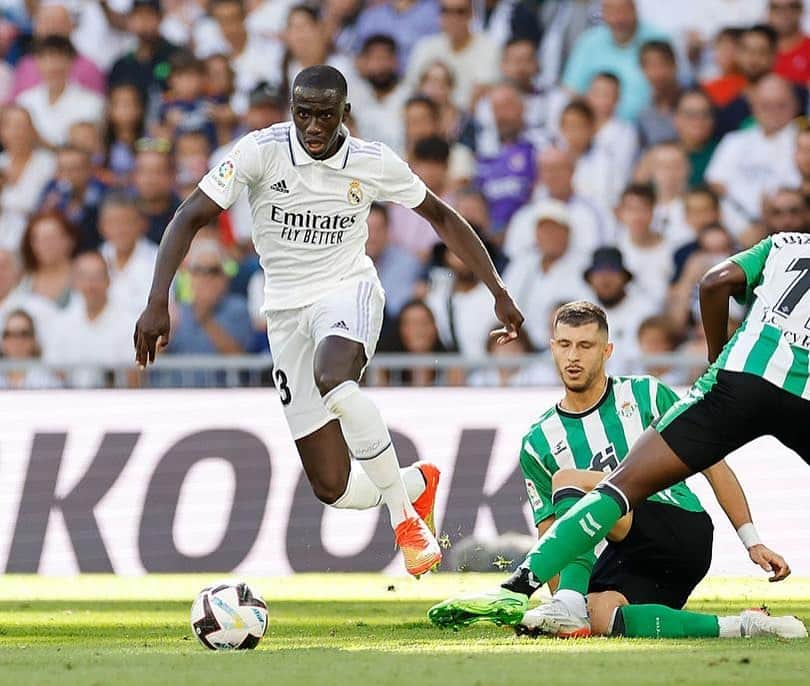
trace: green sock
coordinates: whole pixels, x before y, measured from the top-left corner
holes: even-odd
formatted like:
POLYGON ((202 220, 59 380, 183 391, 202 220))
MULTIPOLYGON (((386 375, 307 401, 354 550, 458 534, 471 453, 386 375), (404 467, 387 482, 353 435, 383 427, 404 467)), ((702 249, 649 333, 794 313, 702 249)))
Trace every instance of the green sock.
POLYGON ((718 617, 714 615, 696 613, 683 610, 677 610, 661 605, 650 604, 646 605, 626 605, 618 609, 611 635, 635 638, 681 638, 718 637, 720 633, 718 617))
POLYGON ((546 532, 527 556, 528 565, 535 578, 544 584, 580 555, 593 550, 596 544, 606 536, 624 513, 616 500, 598 490, 594 490, 584 497, 574 506, 546 532))
MULTIPOLYGON (((558 590, 569 590, 580 593, 583 597, 587 595, 590 578, 596 558, 593 548, 578 556, 560 571, 558 590)), ((561 519, 585 494, 583 490, 572 488, 561 488, 553 494, 554 510, 556 519, 561 519)))

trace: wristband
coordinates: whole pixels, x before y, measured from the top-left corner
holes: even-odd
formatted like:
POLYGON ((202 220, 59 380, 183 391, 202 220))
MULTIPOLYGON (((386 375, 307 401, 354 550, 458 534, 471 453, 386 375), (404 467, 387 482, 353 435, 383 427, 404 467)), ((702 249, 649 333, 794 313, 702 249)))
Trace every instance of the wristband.
POLYGON ((737 529, 737 534, 744 546, 748 549, 756 545, 761 544, 761 540, 753 524, 749 522, 743 525, 737 529))

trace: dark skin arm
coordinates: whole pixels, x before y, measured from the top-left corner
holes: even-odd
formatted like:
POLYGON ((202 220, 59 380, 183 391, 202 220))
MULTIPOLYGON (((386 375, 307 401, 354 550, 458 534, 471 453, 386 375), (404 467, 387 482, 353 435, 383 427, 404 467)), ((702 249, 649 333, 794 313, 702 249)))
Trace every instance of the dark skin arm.
POLYGON ((170 329, 170 324, 168 307, 170 286, 175 275, 186 254, 193 239, 200 228, 211 222, 221 213, 222 209, 200 190, 196 188, 181 205, 168 225, 161 242, 156 263, 155 271, 147 305, 136 324, 134 335, 134 341, 137 365, 141 368, 154 361, 157 350, 168 344, 170 329))
POLYGON ((505 326, 492 333, 498 336, 498 342, 503 343, 516 338, 524 319, 522 314, 505 287, 481 240, 466 220, 461 217, 456 211, 435 195, 432 191, 428 190, 425 199, 414 210, 431 224, 445 245, 472 270, 475 275, 486 285, 495 298, 495 312, 498 319, 505 326))
POLYGON ((746 284, 745 274, 739 266, 729 260, 725 260, 708 271, 700 281, 700 305, 702 320, 707 342, 709 363, 713 363, 717 358, 728 340, 729 297, 738 296, 745 294, 746 284))

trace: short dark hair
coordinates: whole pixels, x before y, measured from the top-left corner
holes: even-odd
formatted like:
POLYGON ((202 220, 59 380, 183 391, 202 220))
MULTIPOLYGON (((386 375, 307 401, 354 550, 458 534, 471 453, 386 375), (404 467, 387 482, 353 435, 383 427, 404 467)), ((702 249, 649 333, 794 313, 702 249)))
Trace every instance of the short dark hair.
POLYGON ((567 303, 558 308, 555 314, 553 324, 554 329, 560 324, 578 327, 593 323, 597 323, 599 331, 604 331, 607 336, 609 331, 607 316, 604 310, 596 304, 583 300, 579 300, 567 303))
MULTIPOLYGON (((314 22, 320 21, 320 12, 318 8, 310 4, 300 3, 290 8, 287 15, 287 22, 295 13, 302 13, 307 15, 314 22)), ((223 2, 228 0, 219 0, 223 2)))
POLYGON ((504 52, 508 48, 519 44, 528 43, 535 49, 539 46, 536 41, 526 36, 513 35, 506 42, 503 47, 504 52))
POLYGON ((646 54, 653 52, 657 53, 662 56, 674 65, 676 62, 676 56, 673 47, 669 42, 662 40, 651 40, 642 44, 639 55, 639 59, 642 64, 646 54))
POLYGON ((447 164, 449 158, 450 150, 449 144, 446 139, 439 136, 429 136, 415 142, 413 152, 413 159, 420 161, 438 162, 443 164, 447 164))
POLYGON ((348 93, 348 88, 346 80, 343 74, 337 69, 329 65, 323 64, 319 64, 304 69, 297 74, 293 82, 293 92, 298 88, 312 88, 322 90, 335 90, 345 100, 348 93))
POLYGON ((77 52, 69 38, 61 35, 51 34, 38 39, 34 42, 33 49, 33 54, 38 56, 48 52, 56 52, 70 58, 76 58, 77 52))
POLYGON ((776 50, 778 46, 778 34, 774 28, 767 24, 755 24, 743 30, 741 37, 742 38, 747 34, 758 34, 767 40, 772 50, 776 50))
POLYGON ((636 334, 639 339, 644 331, 652 329, 659 329, 663 331, 671 348, 675 348, 679 341, 676 329, 671 319, 665 315, 653 315, 643 320, 639 326, 636 334))
POLYGON ((709 103, 710 108, 714 113, 714 103, 710 95, 706 91, 699 87, 692 87, 684 90, 679 93, 675 100, 675 111, 679 108, 683 100, 688 97, 695 96, 701 97, 709 103))
POLYGON ((433 99, 426 95, 422 94, 418 94, 409 98, 405 103, 404 109, 407 109, 416 105, 421 105, 427 107, 431 112, 432 116, 436 119, 438 119, 440 115, 440 110, 438 104, 433 99))
POLYGON ((185 50, 179 50, 172 55, 169 60, 170 70, 170 74, 174 74, 184 72, 195 72, 199 74, 205 74, 206 69, 204 61, 197 58, 192 52, 185 50))
POLYGON ((606 80, 611 82, 617 89, 621 90, 621 83, 619 77, 615 73, 607 71, 602 71, 595 74, 591 80, 591 84, 598 79, 606 80))
POLYGON ((630 183, 624 190, 621 195, 621 201, 628 197, 636 197, 641 199, 648 203, 650 206, 654 206, 656 202, 656 195, 652 184, 642 183, 630 183))
POLYGON ((138 202, 132 193, 119 190, 115 190, 106 194, 100 208, 100 214, 104 212, 107 208, 114 207, 121 207, 131 209, 140 215, 141 211, 138 202))
POLYGON ((582 98, 575 98, 565 106, 562 112, 561 117, 570 112, 578 113, 587 119, 592 125, 596 121, 594 112, 591 106, 582 98))
POLYGON ((738 42, 743 33, 744 33, 745 29, 740 27, 725 27, 718 32, 715 37, 715 42, 720 39, 727 38, 732 40, 738 42))
POLYGON ((691 196, 702 196, 710 198, 715 209, 720 209, 720 199, 718 194, 706 183, 702 183, 686 191, 684 195, 685 199, 691 196))
POLYGON ((397 43, 391 35, 382 33, 377 33, 369 36, 363 41, 360 53, 364 54, 374 46, 379 45, 388 48, 392 53, 396 53, 398 49, 397 43))

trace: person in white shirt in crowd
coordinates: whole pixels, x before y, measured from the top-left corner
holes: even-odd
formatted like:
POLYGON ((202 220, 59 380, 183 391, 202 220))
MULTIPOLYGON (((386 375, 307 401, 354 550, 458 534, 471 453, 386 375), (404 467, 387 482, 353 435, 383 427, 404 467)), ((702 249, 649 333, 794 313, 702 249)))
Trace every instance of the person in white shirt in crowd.
POLYGON ((438 115, 441 135, 450 140, 455 140, 461 137, 468 122, 468 116, 453 100, 453 96, 456 80, 455 72, 445 63, 437 60, 431 63, 426 67, 419 80, 416 90, 417 94, 429 97, 437 106, 439 111, 438 115))
POLYGON ((405 85, 401 84, 397 56, 397 45, 392 37, 382 34, 375 34, 366 39, 356 60, 359 77, 352 94, 354 113, 360 137, 385 143, 399 154, 404 153, 404 132, 402 118, 402 109, 409 93, 405 85))
POLYGON ((677 137, 674 122, 675 110, 682 88, 678 81, 678 67, 675 53, 671 45, 667 41, 654 40, 646 43, 641 47, 640 60, 643 73, 651 88, 651 104, 639 113, 638 124, 641 145, 645 148, 677 137))
POLYGON ((585 299, 600 305, 606 312, 611 330, 611 339, 614 344, 614 353, 607 365, 610 374, 623 374, 632 373, 638 367, 633 362, 638 356, 637 334, 641 323, 646 317, 656 313, 656 308, 642 288, 634 288, 631 284, 634 275, 625 266, 621 250, 614 247, 603 247, 594 252, 592 262, 583 275, 592 290, 585 299))
POLYGON ((45 347, 45 358, 50 365, 65 367, 65 378, 71 387, 94 387, 106 385, 109 370, 132 366, 131 347, 135 317, 129 309, 109 298, 110 280, 106 262, 99 252, 85 252, 75 259, 73 285, 80 298, 60 315, 49 333, 45 347))
POLYGON ((513 215, 506 233, 503 249, 508 258, 514 259, 533 249, 535 245, 536 217, 537 205, 548 198, 565 204, 570 216, 570 239, 572 251, 589 256, 598 246, 611 242, 614 234, 614 222, 612 216, 595 203, 577 193, 573 184, 575 161, 569 152, 554 146, 548 146, 542 150, 538 158, 538 181, 531 200, 513 215))
POLYGON ((650 152, 651 185, 655 190, 656 201, 652 228, 665 239, 672 249, 676 249, 695 239, 694 230, 687 223, 684 201, 684 194, 687 190, 690 171, 689 160, 683 147, 676 141, 658 143, 650 152))
POLYGON ((425 37, 417 43, 409 60, 407 80, 413 87, 417 84, 426 66, 437 60, 444 61, 457 76, 453 97, 455 103, 464 110, 469 110, 480 87, 499 81, 499 49, 486 35, 472 30, 472 0, 440 0, 441 26, 442 32, 434 36, 425 37))
POLYGON ((42 352, 37 335, 37 328, 33 317, 23 309, 14 309, 4 317, 0 315, 0 323, 2 330, 0 341, 0 360, 10 363, 19 362, 26 365, 16 369, 12 368, 0 373, 0 389, 37 389, 58 387, 61 383, 52 373, 43 366, 35 364, 41 357, 42 352))
POLYGON ((637 287, 641 289, 652 306, 659 309, 663 306, 673 271, 673 247, 663 236, 652 229, 655 201, 655 192, 651 186, 642 184, 632 184, 624 191, 616 212, 620 224, 617 243, 629 269, 635 276, 637 287))
POLYGON ((549 199, 538 202, 534 207, 534 215, 531 222, 535 229, 535 243, 533 248, 515 257, 507 267, 504 277, 505 284, 526 316, 524 327, 534 345, 540 347, 547 339, 549 315, 558 302, 581 299, 587 295, 588 290, 579 276, 586 260, 585 254, 574 250, 571 241, 571 216, 566 206, 559 201, 549 199))
MULTIPOLYGON (((680 341, 676 331, 670 319, 664 315, 654 315, 643 320, 637 332, 637 339, 639 351, 643 356, 652 356, 674 354, 680 341)), ((683 385, 688 383, 689 370, 662 364, 646 364, 639 373, 647 374, 655 377, 670 386, 683 385)))
POLYGON ((71 125, 80 121, 100 122, 103 118, 105 102, 101 96, 68 81, 70 70, 76 55, 75 49, 67 38, 61 36, 53 35, 38 40, 34 48, 37 64, 42 76, 42 84, 27 90, 18 96, 17 102, 29 111, 34 125, 41 139, 47 144, 54 147, 64 144, 67 140, 68 131, 71 125))
POLYGON ((799 111, 795 92, 791 84, 777 76, 771 75, 762 78, 756 85, 752 93, 752 105, 756 126, 731 133, 725 136, 717 148, 706 172, 706 179, 727 203, 725 218, 732 232, 737 236, 760 217, 763 193, 783 185, 787 185, 796 178, 795 153, 798 126, 793 122, 799 111))
POLYGON ((575 160, 574 187, 578 194, 594 202, 605 212, 610 212, 615 205, 624 186, 624 174, 615 172, 613 160, 603 147, 596 145, 596 116, 590 105, 585 100, 575 99, 564 108, 560 120, 560 145, 566 149, 575 160))
POLYGON ((42 191, 56 171, 56 161, 53 154, 40 146, 29 112, 18 105, 10 105, 5 107, 0 115, 0 142, 4 151, 0 154, 0 177, 2 181, 0 193, 0 248, 17 250, 29 218, 35 210, 42 191))
POLYGON ((157 246, 146 238, 147 223, 134 200, 123 193, 111 193, 104 199, 99 216, 99 230, 104 242, 99 249, 107 264, 110 278, 110 297, 137 315, 145 307, 158 250, 157 246))
POLYGON ((593 144, 603 150, 611 160, 613 173, 620 176, 625 185, 629 180, 639 151, 639 141, 636 129, 631 123, 619 119, 615 114, 621 95, 621 86, 618 77, 609 72, 603 72, 594 76, 584 98, 595 114, 596 133, 593 144))

